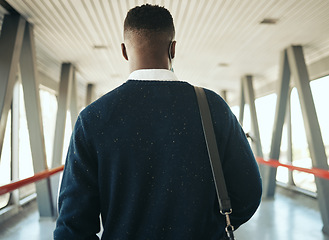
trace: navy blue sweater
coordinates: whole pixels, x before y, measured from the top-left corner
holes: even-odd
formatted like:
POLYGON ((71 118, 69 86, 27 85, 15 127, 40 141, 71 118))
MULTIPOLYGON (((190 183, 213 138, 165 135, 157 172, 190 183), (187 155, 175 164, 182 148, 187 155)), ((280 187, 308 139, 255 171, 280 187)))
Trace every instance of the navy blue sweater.
MULTIPOLYGON (((73 131, 65 165, 59 199, 59 216, 54 234, 54 239, 99 239, 96 235, 100 228, 99 215, 100 213, 104 229, 102 239, 168 239, 172 240, 197 239, 219 239, 223 234, 225 226, 225 218, 220 214, 196 97, 193 86, 185 82, 175 81, 141 81, 129 80, 121 86, 105 95, 87 107, 80 113, 73 131)), ((233 211, 231 221, 235 228, 247 221, 255 212, 260 202, 261 194, 261 181, 258 168, 248 142, 243 131, 230 109, 222 98, 210 90, 205 90, 212 115, 220 155, 229 194, 231 198, 233 211)))

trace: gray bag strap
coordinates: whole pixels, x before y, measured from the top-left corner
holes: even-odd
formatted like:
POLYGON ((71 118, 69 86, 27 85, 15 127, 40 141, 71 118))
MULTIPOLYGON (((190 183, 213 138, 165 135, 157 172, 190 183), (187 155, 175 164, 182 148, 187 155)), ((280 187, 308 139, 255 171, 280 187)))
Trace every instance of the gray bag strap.
POLYGON ((199 87, 194 87, 196 94, 198 102, 201 119, 207 148, 214 181, 218 199, 221 214, 225 215, 227 223, 226 231, 229 239, 234 239, 233 232, 234 229, 230 222, 229 215, 232 211, 230 199, 227 190, 223 172, 218 150, 217 143, 210 111, 208 103, 204 89, 199 87))

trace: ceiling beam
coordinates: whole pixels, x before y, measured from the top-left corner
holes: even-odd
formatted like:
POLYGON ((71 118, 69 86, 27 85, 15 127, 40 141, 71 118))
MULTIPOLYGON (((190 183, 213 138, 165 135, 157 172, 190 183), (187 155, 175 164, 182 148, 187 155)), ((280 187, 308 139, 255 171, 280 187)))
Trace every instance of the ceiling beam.
POLYGON ((8 2, 4 0, 0 0, 0 6, 2 6, 8 13, 9 14, 13 15, 17 14, 17 15, 19 14, 8 2))

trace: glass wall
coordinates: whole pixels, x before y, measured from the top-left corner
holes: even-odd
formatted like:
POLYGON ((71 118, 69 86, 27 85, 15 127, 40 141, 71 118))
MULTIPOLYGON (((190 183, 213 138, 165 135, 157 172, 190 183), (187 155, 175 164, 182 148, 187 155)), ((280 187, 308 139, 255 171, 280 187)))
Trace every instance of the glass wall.
MULTIPOLYGON (((293 157, 293 164, 297 166, 308 168, 312 168, 312 162, 310 156, 302 115, 301 109, 300 107, 298 93, 294 87, 291 94, 292 127, 293 157)), ((329 107, 328 109, 329 97, 328 93, 329 85, 329 76, 328 76, 312 81, 310 84, 315 106, 324 144, 326 149, 327 159, 329 154, 329 107)), ((294 171, 293 174, 294 183, 299 187, 303 188, 307 190, 315 192, 316 188, 314 179, 313 175, 296 171, 294 171)))
MULTIPOLYGON (((23 179, 35 175, 33 166, 28 127, 27 123, 23 89, 21 84, 18 84, 19 92, 17 99, 19 114, 18 112, 19 127, 18 133, 19 137, 18 150, 18 172, 19 179, 23 179)), ((57 108, 57 98, 53 93, 45 90, 40 90, 40 99, 44 134, 45 146, 48 168, 51 168, 51 164, 53 152, 53 146, 55 131, 57 108)), ((8 117, 0 163, 0 186, 10 183, 12 180, 12 167, 11 144, 11 137, 12 131, 11 127, 12 115, 10 110, 8 117)), ((68 112, 65 130, 63 157, 63 163, 64 163, 67 150, 69 144, 70 136, 72 131, 70 114, 68 112)), ((19 189, 19 198, 21 199, 34 193, 35 193, 35 184, 30 184, 19 189)), ((8 205, 10 197, 10 193, 0 196, 0 209, 8 205)))
POLYGON ((53 152, 53 144, 55 132, 56 119, 57 111, 57 101, 56 96, 48 91, 44 90, 40 90, 41 107, 43 124, 44 136, 46 152, 47 161, 48 167, 51 167, 52 156, 53 152))
MULTIPOLYGON (((280 162, 285 163, 289 163, 289 159, 292 159, 292 165, 308 168, 312 168, 312 163, 308 147, 298 94, 297 90, 293 88, 290 96, 291 118, 292 156, 289 156, 288 145, 288 131, 287 118, 284 125, 281 145, 280 162)), ((268 159, 270 151, 275 112, 277 98, 276 94, 272 94, 256 99, 255 102, 262 147, 265 159, 268 159)), ((318 118, 327 155, 328 163, 329 165, 329 110, 328 106, 329 100, 329 96, 328 92, 329 86, 329 76, 326 76, 310 83, 318 118)), ((277 171, 277 181, 294 185, 298 187, 309 191, 316 192, 316 187, 313 175, 296 171, 291 172, 280 166, 277 171)), ((243 128, 246 133, 250 131, 251 127, 251 123, 249 108, 246 104, 244 113, 243 128)), ((239 106, 235 106, 231 109, 238 119, 239 113, 239 106)))
MULTIPOLYGON (((28 130, 26 114, 24 98, 22 85, 20 85, 19 108, 19 179, 23 179, 34 175, 32 156, 30 145, 29 131, 28 130)), ((19 195, 20 199, 21 199, 35 192, 35 184, 29 184, 19 189, 19 195)))

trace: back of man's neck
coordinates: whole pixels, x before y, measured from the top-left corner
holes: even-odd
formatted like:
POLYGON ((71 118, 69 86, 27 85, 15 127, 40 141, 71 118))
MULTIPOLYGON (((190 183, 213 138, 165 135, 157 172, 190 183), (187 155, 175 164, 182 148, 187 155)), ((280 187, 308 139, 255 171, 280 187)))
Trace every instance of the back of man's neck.
POLYGON ((152 59, 144 59, 140 61, 132 61, 130 67, 130 72, 132 72, 136 70, 143 69, 164 69, 168 70, 170 69, 168 60, 166 61, 160 61, 152 59))

